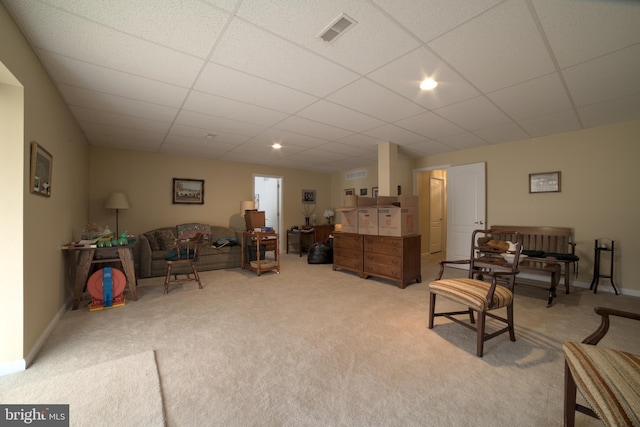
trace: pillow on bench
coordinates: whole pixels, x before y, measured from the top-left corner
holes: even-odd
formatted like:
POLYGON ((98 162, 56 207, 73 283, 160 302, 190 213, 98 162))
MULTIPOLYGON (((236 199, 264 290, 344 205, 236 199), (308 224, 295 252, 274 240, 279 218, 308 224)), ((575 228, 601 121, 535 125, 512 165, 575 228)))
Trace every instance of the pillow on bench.
POLYGON ((529 250, 522 250, 522 255, 527 255, 525 256, 539 258, 553 257, 560 261, 579 261, 580 258, 577 256, 572 254, 558 253, 548 253, 543 251, 529 250))

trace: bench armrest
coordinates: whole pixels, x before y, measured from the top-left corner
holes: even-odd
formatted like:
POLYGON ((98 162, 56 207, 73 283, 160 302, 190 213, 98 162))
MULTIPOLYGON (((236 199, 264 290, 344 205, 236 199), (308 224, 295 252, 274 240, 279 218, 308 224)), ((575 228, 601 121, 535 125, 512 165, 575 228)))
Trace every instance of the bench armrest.
POLYGON ((604 307, 596 307, 594 310, 597 314, 601 316, 601 323, 599 327, 595 332, 581 342, 587 344, 595 345, 607 334, 609 327, 609 316, 616 316, 640 321, 640 313, 636 313, 623 311, 604 307))

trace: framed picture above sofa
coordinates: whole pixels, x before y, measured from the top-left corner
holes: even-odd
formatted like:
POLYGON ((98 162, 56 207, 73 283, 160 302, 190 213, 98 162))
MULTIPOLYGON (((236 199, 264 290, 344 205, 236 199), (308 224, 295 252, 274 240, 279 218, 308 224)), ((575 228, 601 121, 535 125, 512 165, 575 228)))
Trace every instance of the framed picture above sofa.
POLYGON ((172 200, 173 204, 204 204, 204 180, 177 178, 173 178, 172 195, 172 200))

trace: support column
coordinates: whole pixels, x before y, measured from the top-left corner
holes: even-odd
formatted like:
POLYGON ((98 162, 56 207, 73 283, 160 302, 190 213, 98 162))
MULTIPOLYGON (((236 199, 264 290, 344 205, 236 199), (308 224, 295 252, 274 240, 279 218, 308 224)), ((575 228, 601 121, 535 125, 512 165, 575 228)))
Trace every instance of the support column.
POLYGON ((378 191, 380 196, 397 196, 398 170, 398 146, 396 143, 386 142, 378 145, 378 191))

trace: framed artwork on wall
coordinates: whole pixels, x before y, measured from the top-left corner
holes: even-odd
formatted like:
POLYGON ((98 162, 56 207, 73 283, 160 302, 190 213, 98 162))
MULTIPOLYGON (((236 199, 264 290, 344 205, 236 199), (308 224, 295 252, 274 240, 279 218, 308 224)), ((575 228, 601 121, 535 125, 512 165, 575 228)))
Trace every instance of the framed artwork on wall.
POLYGON ((39 144, 32 140, 31 145, 30 185, 30 192, 46 197, 50 197, 52 188, 51 189, 52 171, 52 163, 53 159, 51 154, 39 144))
POLYGON ((191 179, 173 178, 172 199, 173 204, 204 204, 204 180, 191 179))
POLYGON ((360 196, 367 196, 367 188, 361 188, 360 191, 360 196))
POLYGON ((555 172, 535 173, 529 174, 529 193, 560 192, 561 174, 558 170, 555 172))
POLYGON ((378 196, 378 187, 376 186, 377 187, 372 187, 372 197, 377 198, 378 196))
POLYGON ((344 195, 346 196, 355 195, 355 188, 349 188, 344 190, 344 195))
POLYGON ((302 203, 305 204, 315 204, 316 202, 316 191, 314 190, 304 190, 303 188, 302 193, 302 203))

